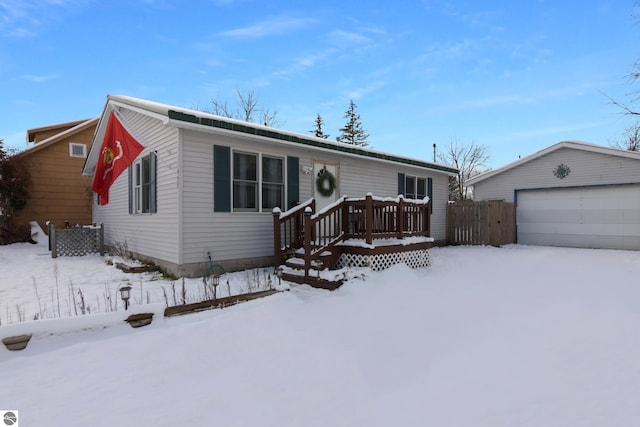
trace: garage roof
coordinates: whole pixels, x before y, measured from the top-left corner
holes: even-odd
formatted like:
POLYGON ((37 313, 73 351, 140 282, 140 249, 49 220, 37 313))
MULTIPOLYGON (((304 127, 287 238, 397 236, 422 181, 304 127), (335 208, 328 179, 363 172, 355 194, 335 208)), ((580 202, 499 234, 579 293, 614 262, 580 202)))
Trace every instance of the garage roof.
POLYGON ((640 160, 640 152, 636 152, 627 150, 606 147, 580 141, 562 141, 535 153, 521 158, 513 162, 507 164, 499 168, 487 171, 472 178, 467 181, 467 185, 472 185, 509 170, 540 157, 563 148, 567 148, 603 154, 640 160))

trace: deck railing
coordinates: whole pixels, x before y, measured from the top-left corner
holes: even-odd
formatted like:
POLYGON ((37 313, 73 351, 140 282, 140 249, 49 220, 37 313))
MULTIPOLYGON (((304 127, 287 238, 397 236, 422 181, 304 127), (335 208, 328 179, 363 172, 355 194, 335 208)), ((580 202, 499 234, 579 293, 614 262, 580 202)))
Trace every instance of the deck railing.
POLYGON ((351 198, 343 197, 315 214, 315 203, 312 199, 284 213, 274 208, 274 266, 278 267, 287 258, 293 256, 296 250, 303 249, 305 261, 305 271, 309 270, 312 262, 318 258, 322 252, 344 240, 351 239, 360 239, 371 246, 375 239, 394 238, 401 239, 412 236, 430 236, 430 204, 429 200, 406 200, 401 196, 395 199, 385 198, 377 198, 369 194, 364 198, 351 198))
POLYGON ((277 266, 285 259, 293 256, 295 250, 302 247, 304 243, 304 213, 307 208, 312 212, 315 211, 315 199, 309 199, 309 200, 296 206, 283 214, 278 207, 273 209, 274 227, 274 256, 277 266))

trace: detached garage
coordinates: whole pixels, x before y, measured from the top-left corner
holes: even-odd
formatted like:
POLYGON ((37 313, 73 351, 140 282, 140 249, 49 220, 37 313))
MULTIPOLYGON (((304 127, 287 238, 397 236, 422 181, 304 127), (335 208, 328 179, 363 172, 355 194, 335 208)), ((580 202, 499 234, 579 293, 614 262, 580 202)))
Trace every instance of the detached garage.
POLYGON ((592 248, 625 249, 640 250, 640 153, 614 149, 576 141, 564 141, 494 170, 478 175, 469 181, 469 185, 473 185, 475 201, 503 200, 516 203, 516 227, 517 243, 524 244, 592 248))

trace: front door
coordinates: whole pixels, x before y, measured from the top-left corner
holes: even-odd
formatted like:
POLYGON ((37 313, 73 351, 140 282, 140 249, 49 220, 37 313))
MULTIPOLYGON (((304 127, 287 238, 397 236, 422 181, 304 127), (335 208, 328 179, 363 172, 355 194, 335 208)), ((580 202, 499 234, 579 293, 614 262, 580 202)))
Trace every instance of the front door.
POLYGON ((334 202, 338 199, 338 193, 339 189, 338 182, 338 165, 334 163, 317 160, 314 163, 314 180, 313 182, 314 196, 316 203, 316 212, 319 211, 328 205, 334 202))

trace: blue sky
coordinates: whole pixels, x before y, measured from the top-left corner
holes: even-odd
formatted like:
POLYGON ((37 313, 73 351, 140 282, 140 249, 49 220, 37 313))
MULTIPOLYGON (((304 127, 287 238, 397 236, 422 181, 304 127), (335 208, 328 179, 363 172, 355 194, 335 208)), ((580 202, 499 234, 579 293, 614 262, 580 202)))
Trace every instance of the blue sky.
POLYGON ((497 167, 562 140, 571 139, 607 145, 632 123, 606 96, 628 101, 626 94, 640 88, 625 79, 639 55, 640 24, 632 16, 635 0, 414 1, 320 2, 231 0, 185 1, 0 0, 0 135, 6 146, 24 149, 26 129, 101 115, 108 94, 127 95, 188 108, 209 108, 211 98, 234 102, 236 90, 254 92, 263 106, 276 111, 284 129, 304 133, 312 129, 316 115, 321 113, 331 140, 337 137, 351 98, 356 104, 372 148, 432 161, 434 142, 441 149, 454 138, 463 143, 474 141, 489 148, 489 167, 497 167))

